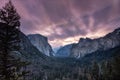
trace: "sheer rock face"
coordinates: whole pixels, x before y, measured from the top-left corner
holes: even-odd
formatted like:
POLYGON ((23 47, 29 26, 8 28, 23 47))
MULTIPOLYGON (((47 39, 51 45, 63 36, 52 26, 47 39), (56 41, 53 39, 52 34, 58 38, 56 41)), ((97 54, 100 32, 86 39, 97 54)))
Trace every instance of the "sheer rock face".
POLYGON ((32 55, 37 55, 35 56, 41 55, 41 52, 34 46, 32 44, 26 35, 21 32, 20 31, 20 36, 21 42, 20 43, 21 47, 21 51, 22 55, 27 56, 28 56, 28 57, 32 55))
POLYGON ((97 51, 102 51, 110 49, 116 47, 120 45, 120 28, 117 29, 111 33, 110 33, 105 36, 100 38, 94 39, 84 38, 86 39, 81 38, 78 43, 79 44, 74 45, 71 49, 71 56, 74 57, 78 57, 78 58, 82 57, 87 54, 90 53, 97 51))
POLYGON ((45 37, 39 34, 30 34, 32 35, 28 35, 28 37, 31 42, 39 51, 48 56, 52 56, 54 53, 52 49, 52 48, 48 42, 47 37, 45 37))
POLYGON ((78 58, 85 56, 87 54, 97 51, 102 51, 110 49, 116 47, 120 45, 120 28, 117 29, 103 37, 98 38, 96 39, 84 38, 80 38, 79 42, 78 43, 73 45, 73 44, 62 47, 60 50, 58 50, 57 54, 61 54, 59 53, 64 52, 66 54, 70 54, 67 56, 78 58))

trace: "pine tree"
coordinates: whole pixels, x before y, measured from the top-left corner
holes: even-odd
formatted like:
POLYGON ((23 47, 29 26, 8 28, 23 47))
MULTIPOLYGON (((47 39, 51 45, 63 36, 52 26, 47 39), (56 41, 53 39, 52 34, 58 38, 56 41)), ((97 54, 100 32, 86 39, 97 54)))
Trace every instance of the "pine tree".
POLYGON ((107 62, 103 62, 101 66, 101 70, 102 80, 112 80, 112 66, 110 62, 111 61, 105 61, 107 62))
POLYGON ((100 66, 101 70, 101 74, 100 72, 101 75, 101 79, 103 80, 106 80, 107 72, 106 66, 106 62, 104 60, 101 64, 101 68, 100 66))
POLYGON ((115 56, 112 62, 112 63, 113 69, 112 67, 113 71, 113 80, 120 80, 120 55, 116 56, 115 56))
POLYGON ((23 70, 24 68, 27 64, 26 62, 22 61, 21 61, 20 57, 16 57, 16 54, 18 54, 20 49, 20 39, 19 34, 20 30, 19 32, 20 22, 20 17, 16 11, 16 10, 12 4, 12 2, 10 1, 5 5, 6 6, 2 8, 4 9, 0 9, 0 80, 19 80, 23 79, 27 72, 23 70))
POLYGON ((11 1, 10 0, 7 4, 6 2, 5 8, 4 6, 1 10, 0 8, 0 21, 7 24, 7 25, 19 27, 20 25, 20 17, 15 8, 11 1))
POLYGON ((99 65, 96 63, 98 62, 94 62, 92 66, 92 71, 91 72, 93 80, 99 80, 99 65))

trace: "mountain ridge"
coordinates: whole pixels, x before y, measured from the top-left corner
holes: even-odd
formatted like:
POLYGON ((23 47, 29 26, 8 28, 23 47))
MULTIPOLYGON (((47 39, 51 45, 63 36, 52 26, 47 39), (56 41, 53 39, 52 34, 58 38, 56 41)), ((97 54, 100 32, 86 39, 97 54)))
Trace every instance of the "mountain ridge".
MULTIPOLYGON (((66 54, 71 54, 67 57, 72 57, 79 58, 85 56, 87 54, 89 54, 96 51, 101 51, 102 49, 102 51, 110 49, 120 45, 120 28, 118 28, 113 31, 114 32, 109 33, 102 37, 94 39, 86 38, 80 38, 77 44, 72 45, 71 43, 72 47, 70 48, 67 48, 66 46, 67 51, 69 49, 69 52, 71 52, 66 54)), ((59 52, 56 52, 60 54, 60 51, 62 52, 62 48, 64 48, 66 45, 65 46, 58 50, 59 52)), ((64 49, 63 51, 65 51, 64 49)))

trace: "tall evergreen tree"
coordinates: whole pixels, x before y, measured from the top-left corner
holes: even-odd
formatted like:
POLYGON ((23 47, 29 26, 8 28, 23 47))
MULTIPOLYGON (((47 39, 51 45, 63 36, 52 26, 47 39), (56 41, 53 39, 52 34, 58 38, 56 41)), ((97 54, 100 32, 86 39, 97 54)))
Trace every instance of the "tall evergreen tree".
POLYGON ((96 63, 98 62, 94 62, 92 66, 92 71, 91 72, 93 80, 99 80, 99 65, 96 63))
POLYGON ((11 1, 10 1, 1 9, 0 10, 0 80, 23 80, 24 76, 28 72, 24 71, 23 70, 24 66, 28 65, 25 63, 27 62, 21 61, 20 57, 16 57, 16 54, 19 52, 20 48, 20 39, 19 35, 20 17, 16 11, 16 10, 13 5, 11 1))
POLYGON ((113 71, 113 80, 120 80, 120 55, 119 55, 115 57, 114 58, 112 62, 112 63, 113 69, 112 67, 113 71))
POLYGON ((6 4, 1 10, 0 8, 0 21, 7 24, 11 26, 19 27, 20 25, 20 17, 15 8, 11 1, 10 1, 7 3, 6 4))
POLYGON ((112 80, 112 66, 110 62, 111 61, 105 61, 107 62, 104 61, 101 65, 101 74, 102 80, 112 80))

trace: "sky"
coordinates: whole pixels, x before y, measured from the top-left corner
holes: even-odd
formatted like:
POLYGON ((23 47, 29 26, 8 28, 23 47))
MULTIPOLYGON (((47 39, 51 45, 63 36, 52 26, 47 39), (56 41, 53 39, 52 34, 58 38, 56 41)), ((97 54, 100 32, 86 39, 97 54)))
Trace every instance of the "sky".
MULTIPOLYGON (((61 46, 68 44, 74 43, 78 42, 81 37, 86 38, 86 37, 91 38, 96 38, 101 37, 112 31, 117 28, 120 27, 120 0, 12 0, 13 3, 21 17, 21 29, 26 35, 31 34, 40 34, 45 36, 48 37, 49 42, 53 47, 53 48, 61 46)), ((8 0, 0 0, 0 8, 5 5, 6 2, 8 2, 8 0)))

